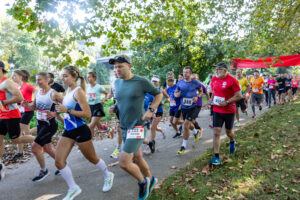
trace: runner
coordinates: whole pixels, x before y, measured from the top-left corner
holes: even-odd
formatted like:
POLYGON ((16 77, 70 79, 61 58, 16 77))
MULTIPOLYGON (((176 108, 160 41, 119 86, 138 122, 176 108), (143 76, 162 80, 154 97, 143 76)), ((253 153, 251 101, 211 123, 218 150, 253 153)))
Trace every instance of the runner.
POLYGON ((271 105, 271 99, 273 96, 273 104, 276 105, 276 97, 275 99, 276 91, 277 82, 274 78, 272 74, 270 74, 269 77, 267 84, 268 90, 268 105, 270 109, 271 105))
POLYGON ((242 72, 239 68, 236 72, 236 77, 238 81, 239 85, 241 89, 242 97, 243 98, 236 102, 237 109, 236 110, 236 118, 237 122, 236 122, 235 126, 239 127, 240 125, 239 109, 238 109, 240 106, 242 113, 244 113, 248 116, 249 116, 246 105, 245 101, 247 93, 248 93, 250 89, 250 85, 247 79, 248 78, 243 77, 242 72))
POLYGON ((185 79, 184 78, 182 73, 178 75, 178 81, 185 79))
POLYGON ((171 78, 170 77, 167 81, 168 86, 167 93, 169 95, 169 99, 165 99, 167 100, 164 102, 169 101, 170 103, 170 108, 169 112, 170 118, 170 122, 172 126, 176 132, 173 138, 175 138, 181 135, 181 131, 177 128, 177 125, 181 125, 181 123, 179 123, 180 115, 181 117, 180 103, 180 98, 176 98, 174 95, 175 89, 176 89, 176 85, 174 84, 174 80, 171 78))
MULTIPOLYGON (((35 90, 35 88, 31 85, 26 82, 28 82, 30 78, 30 74, 28 71, 24 70, 23 71, 19 70, 15 70, 12 75, 12 80, 19 85, 18 86, 18 87, 22 94, 25 101, 31 102, 32 100, 32 96, 35 90)), ((18 106, 19 110, 21 113, 21 119, 20 123, 21 135, 25 134, 26 135, 32 135, 31 131, 30 130, 30 122, 34 114, 34 111, 33 111, 26 109, 22 106, 21 105, 21 101, 18 106)), ((18 144, 18 153, 14 155, 14 157, 8 160, 11 162, 15 161, 18 159, 23 157, 23 144, 18 144)))
POLYGON ((253 114, 252 118, 255 118, 256 114, 255 113, 255 103, 259 108, 259 110, 262 110, 262 108, 261 104, 263 100, 263 88, 265 84, 264 80, 260 75, 259 77, 259 73, 256 69, 254 72, 254 76, 251 80, 250 82, 252 90, 251 99, 251 103, 253 114))
POLYGON ((287 99, 289 102, 292 98, 292 76, 288 74, 285 74, 286 80, 286 93, 287 99))
POLYGON ((278 88, 279 102, 278 100, 279 104, 283 105, 285 103, 286 89, 286 81, 287 81, 285 76, 284 74, 280 74, 280 76, 277 80, 278 84, 278 88))
POLYGON ((184 133, 182 145, 178 151, 178 154, 181 155, 183 154, 186 148, 189 135, 190 129, 193 130, 194 134, 194 141, 197 143, 201 136, 202 136, 200 131, 198 131, 194 128, 193 121, 194 120, 198 117, 198 110, 197 105, 196 103, 201 96, 200 95, 202 95, 202 84, 198 81, 194 79, 192 79, 192 69, 190 66, 186 66, 183 70, 184 80, 182 80, 177 83, 177 88, 176 88, 174 96, 181 99, 181 108, 184 121, 184 133), (199 95, 199 97, 197 94, 198 91, 199 95))
POLYGON ((118 104, 120 115, 120 122, 124 144, 120 159, 120 167, 136 179, 138 180, 139 190, 138 200, 143 200, 147 198, 158 180, 152 176, 148 165, 144 159, 142 153, 141 146, 146 135, 146 129, 144 129, 144 121, 150 119, 155 112, 162 99, 162 95, 158 89, 146 79, 131 73, 131 67, 130 58, 125 55, 121 55, 109 60, 109 64, 113 64, 119 78, 115 81, 116 97, 118 104), (148 93, 155 96, 154 101, 145 114, 143 116, 143 102, 146 93, 148 93))
MULTIPOLYGON (((156 131, 158 131, 162 133, 163 139, 166 139, 166 135, 165 133, 158 125, 162 118, 163 114, 163 105, 164 104, 160 103, 155 114, 153 114, 152 119, 151 126, 150 130, 151 130, 150 140, 146 139, 144 140, 144 144, 147 144, 147 146, 145 150, 144 151, 145 154, 149 154, 151 150, 152 155, 154 152, 155 154, 155 145, 156 131)), ((158 76, 153 76, 151 80, 153 84, 158 90, 162 92, 164 96, 168 99, 169 97, 165 90, 159 88, 160 84, 160 80, 158 76)), ((147 93, 146 92, 146 96, 148 96, 149 102, 149 107, 151 107, 151 103, 152 104, 155 97, 154 96, 147 93)))
MULTIPOLYGON (((39 72, 36 76, 36 84, 41 88, 36 94, 35 98, 33 102, 25 100, 22 104, 26 109, 31 110, 37 110, 36 118, 37 122, 37 136, 34 141, 32 147, 32 152, 35 156, 40 166, 40 174, 32 179, 33 182, 39 182, 45 179, 49 174, 48 170, 45 163, 44 152, 48 153, 55 160, 55 150, 51 143, 52 138, 55 134, 58 128, 58 125, 55 119, 57 114, 55 111, 55 103, 62 101, 63 97, 57 92, 48 85, 49 80, 48 73, 44 72, 39 72)), ((59 174, 59 171, 55 171, 55 175, 59 174)))
POLYGON ((95 72, 88 72, 87 79, 88 83, 87 90, 88 103, 90 107, 92 114, 92 118, 89 127, 91 129, 92 137, 94 137, 94 130, 97 125, 98 130, 102 129, 101 128, 101 117, 105 117, 105 111, 104 113, 103 105, 106 101, 107 99, 108 93, 103 87, 96 83, 97 77, 97 73, 95 72), (102 100, 101 101, 101 96, 102 92, 105 96, 106 97, 102 100))
POLYGON ((105 162, 96 155, 92 140, 92 136, 91 131, 82 118, 91 118, 91 111, 86 99, 85 88, 85 82, 77 67, 69 66, 62 69, 61 76, 64 86, 68 87, 67 93, 62 102, 55 106, 57 112, 64 113, 64 122, 65 130, 60 140, 59 140, 55 154, 55 166, 59 169, 62 176, 68 185, 69 189, 67 194, 64 199, 65 200, 73 199, 81 193, 81 188, 76 184, 71 171, 66 161, 75 143, 78 145, 81 152, 87 160, 94 164, 104 175, 104 181, 103 192, 107 192, 111 189, 113 184, 114 174, 107 169, 105 162), (76 82, 79 78, 82 83, 78 87, 76 82))
POLYGON ((265 84, 263 88, 263 94, 265 98, 265 100, 264 100, 267 106, 268 106, 268 98, 269 100, 268 95, 268 86, 267 88, 268 79, 266 75, 264 74, 262 74, 262 76, 264 80, 265 84))
POLYGON ((292 92, 294 102, 297 98, 296 94, 297 96, 297 91, 300 86, 298 79, 297 81, 297 77, 295 74, 292 81, 292 92))
POLYGON ((31 143, 34 141, 34 137, 30 135, 20 136, 20 123, 21 115, 19 110, 16 104, 24 100, 21 93, 18 89, 15 83, 14 83, 4 76, 7 72, 5 69, 5 64, 0 60, 0 181, 4 179, 5 175, 5 167, 2 161, 2 158, 4 154, 4 137, 8 132, 10 140, 14 144, 27 143, 31 143))
POLYGON ((223 62, 222 62, 215 65, 216 69, 216 76, 212 80, 212 87, 213 93, 212 100, 214 105, 213 108, 213 122, 214 130, 213 145, 215 154, 211 162, 212 165, 221 165, 221 160, 219 156, 220 144, 220 137, 223 124, 225 123, 225 128, 227 136, 230 138, 230 144, 229 153, 235 153, 235 145, 234 134, 232 130, 234 121, 234 116, 236 112, 236 107, 235 102, 239 101, 242 98, 241 91, 238 81, 234 77, 227 73, 227 65, 223 62))
POLYGON ((49 72, 48 74, 49 76, 49 86, 56 91, 63 94, 64 97, 65 94, 65 90, 63 86, 54 81, 54 74, 49 72))
POLYGON ((175 76, 173 72, 171 71, 170 70, 167 74, 166 78, 166 82, 164 83, 162 87, 163 89, 167 89, 168 87, 167 80, 169 79, 173 79, 174 83, 175 84, 179 81, 175 79, 175 76))

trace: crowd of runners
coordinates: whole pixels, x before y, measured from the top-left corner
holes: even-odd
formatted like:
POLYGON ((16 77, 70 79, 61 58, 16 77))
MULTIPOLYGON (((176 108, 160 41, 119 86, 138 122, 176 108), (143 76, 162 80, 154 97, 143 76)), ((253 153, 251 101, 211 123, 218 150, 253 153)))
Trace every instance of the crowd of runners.
POLYGON ((83 78, 77 67, 71 66, 64 67, 60 73, 60 78, 63 86, 55 82, 53 73, 41 72, 36 74, 36 87, 28 83, 30 79, 30 73, 25 70, 16 70, 12 72, 11 79, 7 77, 4 63, 0 60, 0 181, 4 181, 5 169, 2 159, 5 152, 4 140, 7 133, 12 143, 17 145, 19 151, 8 161, 15 161, 23 156, 23 144, 32 144, 32 152, 38 163, 39 173, 32 178, 33 183, 43 181, 50 173, 45 165, 44 151, 51 156, 57 169, 53 174, 62 176, 69 188, 64 200, 73 199, 81 193, 81 189, 74 179, 67 159, 75 143, 87 160, 96 166, 104 176, 103 192, 107 192, 113 187, 114 174, 109 171, 104 160, 100 158, 95 151, 92 141, 95 134, 95 128, 107 130, 112 138, 113 131, 99 122, 105 115, 103 104, 109 99, 113 98, 114 105, 109 108, 109 113, 116 116, 119 121, 114 130, 117 134, 117 145, 110 157, 119 160, 120 167, 126 172, 137 180, 139 189, 138 199, 142 200, 147 198, 158 181, 152 174, 147 163, 142 155, 155 153, 157 131, 163 134, 161 138, 166 139, 166 132, 159 125, 164 114, 164 104, 169 103, 169 117, 170 127, 174 132, 173 138, 182 138, 182 143, 177 153, 182 156, 187 148, 190 132, 194 137, 194 142, 198 142, 204 132, 196 120, 201 110, 204 106, 203 95, 207 100, 207 106, 210 111, 210 123, 206 125, 214 129, 213 140, 214 156, 211 161, 211 165, 221 165, 221 160, 219 155, 221 131, 224 123, 226 133, 230 140, 229 153, 236 153, 233 126, 240 126, 240 118, 239 109, 249 118, 248 104, 252 108, 252 118, 256 117, 257 109, 261 110, 264 103, 269 107, 276 104, 283 104, 288 101, 295 100, 300 86, 299 77, 286 74, 274 75, 261 74, 257 71, 247 77, 239 68, 234 75, 230 73, 226 64, 222 62, 215 65, 215 73, 202 83, 199 81, 199 77, 190 66, 185 66, 182 73, 176 78, 172 70, 166 74, 166 82, 162 83, 159 76, 154 75, 150 81, 131 72, 132 67, 130 58, 124 54, 110 59, 109 63, 113 65, 116 79, 108 92, 97 83, 97 72, 90 72, 83 78), (64 131, 55 149, 51 142, 58 129, 58 121, 64 124, 64 131), (38 127, 30 129, 30 122, 35 115, 38 127), (85 118, 91 118, 90 123, 86 124, 85 118), (142 151, 142 143, 146 147, 142 151), (151 134, 146 134, 148 128, 151 134))

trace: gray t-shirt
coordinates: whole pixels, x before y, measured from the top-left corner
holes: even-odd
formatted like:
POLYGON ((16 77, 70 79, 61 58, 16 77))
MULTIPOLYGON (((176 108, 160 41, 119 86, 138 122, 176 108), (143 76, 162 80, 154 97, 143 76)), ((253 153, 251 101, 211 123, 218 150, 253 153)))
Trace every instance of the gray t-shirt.
POLYGON ((144 102, 145 94, 148 93, 154 96, 160 94, 160 91, 148 80, 140 76, 134 75, 134 77, 129 80, 117 79, 115 82, 115 98, 117 99, 119 112, 120 116, 120 124, 122 129, 131 129, 137 125, 143 125, 142 117, 144 113, 144 102))

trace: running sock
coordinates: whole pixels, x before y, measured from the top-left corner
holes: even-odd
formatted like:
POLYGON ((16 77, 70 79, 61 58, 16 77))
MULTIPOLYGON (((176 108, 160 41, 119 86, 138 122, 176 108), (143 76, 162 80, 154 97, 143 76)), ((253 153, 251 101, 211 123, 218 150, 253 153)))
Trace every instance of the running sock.
POLYGON ((74 178, 73 177, 72 172, 68 165, 66 165, 65 168, 61 169, 60 172, 62 177, 63 177, 70 189, 75 189, 77 185, 75 182, 74 178))
POLYGON ((186 148, 187 142, 188 141, 183 139, 182 146, 186 148))
POLYGON ((219 158, 219 153, 215 153, 215 157, 218 158, 219 158))
POLYGON ((120 151, 121 149, 121 144, 118 144, 116 148, 120 151))
POLYGON ((109 172, 107 168, 107 166, 103 160, 101 158, 100 160, 96 165, 96 166, 103 174, 105 178, 109 178, 109 172))
POLYGON ((196 135, 197 133, 197 131, 194 127, 193 132, 193 134, 196 135))
POLYGON ((44 172, 46 172, 47 168, 41 168, 40 170, 44 172))
POLYGON ((200 127, 198 123, 196 122, 198 121, 195 121, 194 125, 196 129, 200 129, 200 127))
POLYGON ((254 115, 255 113, 255 106, 253 104, 252 109, 254 115))

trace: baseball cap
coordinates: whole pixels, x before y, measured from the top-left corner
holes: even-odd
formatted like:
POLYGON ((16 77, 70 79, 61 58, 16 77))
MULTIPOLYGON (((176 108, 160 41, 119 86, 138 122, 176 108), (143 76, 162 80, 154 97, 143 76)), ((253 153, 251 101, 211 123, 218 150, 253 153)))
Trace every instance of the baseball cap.
POLYGON ((160 81, 159 77, 155 76, 153 77, 152 77, 151 81, 160 82, 160 81))
POLYGON ((7 73, 6 69, 5 71, 5 66, 4 61, 3 63, 0 59, 0 68, 2 68, 2 71, 5 73, 7 73))
POLYGON ((222 62, 220 62, 215 65, 213 66, 216 67, 222 67, 226 69, 227 69, 227 67, 226 63, 222 62))
POLYGON ((128 56, 124 55, 119 55, 121 56, 117 56, 113 58, 109 59, 109 64, 114 64, 115 62, 122 63, 126 63, 131 64, 130 62, 130 58, 128 56))

